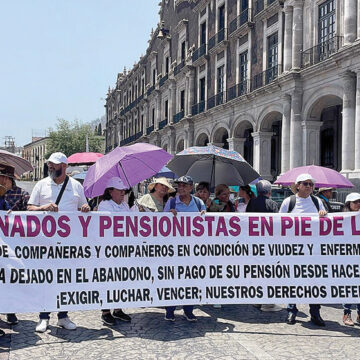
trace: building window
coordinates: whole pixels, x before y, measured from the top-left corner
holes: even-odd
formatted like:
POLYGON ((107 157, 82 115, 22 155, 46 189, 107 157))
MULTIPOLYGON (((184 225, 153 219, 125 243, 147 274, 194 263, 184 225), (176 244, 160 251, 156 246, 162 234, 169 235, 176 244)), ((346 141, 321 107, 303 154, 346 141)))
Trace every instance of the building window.
POLYGON ((248 0, 240 0, 240 13, 241 13, 247 9, 248 9, 248 0))
POLYGON ((152 111, 152 120, 151 118, 152 122, 151 125, 154 125, 155 123, 155 109, 153 106, 152 111))
POLYGON ((207 21, 203 22, 200 26, 200 46, 206 44, 206 22, 207 21))
POLYGON ((168 119, 168 100, 166 100, 164 104, 164 111, 165 119, 168 119))
POLYGON ((336 18, 335 9, 335 0, 329 0, 319 6, 319 44, 330 39, 335 35, 335 22, 336 18))
POLYGON ((199 84, 199 102, 204 102, 205 100, 205 87, 206 81, 205 77, 204 77, 200 79, 199 84))
POLYGON ((222 93, 224 90, 224 70, 225 66, 223 65, 217 68, 217 93, 222 93))
POLYGON ((224 4, 218 8, 218 31, 220 31, 224 29, 225 27, 225 4, 224 4))
POLYGON ((169 72, 169 57, 167 56, 165 60, 165 74, 167 75, 169 72))
POLYGON ((267 68, 269 69, 274 67, 277 66, 278 62, 278 34, 276 31, 276 33, 268 37, 268 43, 267 62, 267 68))
POLYGON ((180 93, 180 111, 184 111, 185 107, 185 90, 182 90, 180 93))
POLYGON ((181 44, 181 61, 185 61, 186 51, 186 43, 184 40, 181 44))
POLYGON ((248 52, 246 51, 242 53, 241 52, 239 59, 239 65, 240 69, 239 78, 240 82, 246 81, 247 80, 248 66, 248 52))

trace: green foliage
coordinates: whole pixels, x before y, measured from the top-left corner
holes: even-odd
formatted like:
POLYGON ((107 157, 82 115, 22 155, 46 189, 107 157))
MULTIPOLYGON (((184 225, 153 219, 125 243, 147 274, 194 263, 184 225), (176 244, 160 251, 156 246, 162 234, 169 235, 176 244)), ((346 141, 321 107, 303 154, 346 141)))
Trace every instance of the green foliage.
POLYGON ((104 152, 104 137, 102 136, 94 135, 94 132, 89 124, 83 124, 77 120, 71 123, 64 119, 57 119, 56 130, 50 129, 49 132, 49 141, 47 149, 46 159, 52 152, 63 152, 67 157, 78 152, 86 152, 86 136, 88 136, 89 152, 104 152))
POLYGON ((102 127, 100 122, 98 126, 98 131, 97 135, 99 136, 103 136, 102 131, 102 127))

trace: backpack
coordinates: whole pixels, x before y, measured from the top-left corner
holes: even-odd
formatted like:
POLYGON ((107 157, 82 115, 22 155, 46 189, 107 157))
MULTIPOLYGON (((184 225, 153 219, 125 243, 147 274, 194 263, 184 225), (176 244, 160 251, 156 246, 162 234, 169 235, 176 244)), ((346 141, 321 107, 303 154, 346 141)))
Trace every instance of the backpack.
MULTIPOLYGON (((287 212, 290 213, 294 209, 296 202, 296 195, 292 195, 291 194, 290 199, 288 210, 287 212)), ((311 198, 318 212, 320 210, 319 201, 319 199, 313 195, 310 195, 311 198)))
MULTIPOLYGON (((199 211, 201 211, 201 204, 200 199, 192 195, 191 196, 195 203, 199 211)), ((175 209, 176 205, 176 197, 172 197, 174 198, 171 198, 170 203, 170 209, 175 209)))

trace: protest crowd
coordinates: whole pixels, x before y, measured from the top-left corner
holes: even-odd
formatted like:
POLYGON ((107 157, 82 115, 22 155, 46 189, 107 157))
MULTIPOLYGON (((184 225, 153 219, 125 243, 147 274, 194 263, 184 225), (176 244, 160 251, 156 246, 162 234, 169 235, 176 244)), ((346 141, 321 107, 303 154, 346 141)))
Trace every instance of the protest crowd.
MULTIPOLYGON (((97 196, 85 196, 84 187, 80 182, 67 175, 68 159, 62 152, 53 153, 47 160, 48 176, 37 183, 30 194, 16 186, 15 167, 5 163, 0 164, 0 209, 8 213, 18 211, 55 212, 78 211, 84 213, 94 211, 115 213, 122 212, 136 213, 149 212, 153 213, 167 212, 177 216, 182 213, 197 213, 201 216, 207 213, 277 213, 310 214, 317 213, 319 217, 326 217, 333 210, 330 203, 334 186, 321 186, 316 193, 315 188, 318 179, 310 173, 303 172, 298 174, 291 185, 292 195, 284 199, 280 207, 277 202, 271 199, 272 185, 268 180, 258 179, 252 183, 247 181, 231 185, 215 181, 217 177, 212 174, 208 181, 197 181, 190 175, 185 172, 172 181, 165 177, 148 177, 146 185, 146 194, 142 195, 135 194, 132 188, 135 184, 130 185, 129 176, 124 175, 126 171, 119 171, 117 176, 113 173, 94 182, 91 189, 97 196)), ((120 308, 114 309, 102 309, 100 317, 104 324, 110 326, 115 325, 117 320, 130 322, 132 318, 120 308)), ((356 304, 343 304, 342 322, 347 326, 352 326, 356 323, 360 325, 360 302, 356 304), (357 315, 352 318, 352 307, 356 307, 357 315)), ((346 196, 343 212, 360 212, 360 193, 352 192, 346 196)), ((320 312, 321 308, 320 304, 309 304, 309 311, 312 323, 316 326, 326 326, 320 312)), ((76 330, 76 325, 64 310, 57 313, 58 320, 57 325, 68 330, 76 330)), ((35 331, 41 333, 46 331, 49 324, 50 312, 41 312, 35 331)), ((286 324, 295 324, 298 310, 296 304, 287 304, 286 324)), ((194 322, 198 320, 193 312, 194 305, 183 305, 183 313, 187 321, 194 322)), ((283 308, 274 304, 253 304, 261 311, 278 311, 283 308)), ((174 322, 176 306, 166 306, 164 320, 174 322)), ((7 323, 13 326, 19 322, 15 313, 9 313, 4 315, 7 323)), ((0 329, 0 336, 5 334, 0 329)))

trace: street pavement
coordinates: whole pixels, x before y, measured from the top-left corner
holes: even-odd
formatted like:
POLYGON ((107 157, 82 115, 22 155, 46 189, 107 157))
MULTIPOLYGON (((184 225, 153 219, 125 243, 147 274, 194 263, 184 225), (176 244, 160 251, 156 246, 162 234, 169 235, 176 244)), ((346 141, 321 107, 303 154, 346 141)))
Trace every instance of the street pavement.
MULTIPOLYGON (((85 359, 185 359, 225 359, 262 359, 266 360, 281 359, 359 359, 360 347, 359 337, 360 326, 346 327, 342 324, 342 306, 334 305, 323 306, 322 315, 326 323, 326 328, 317 328, 309 322, 308 306, 304 305, 299 306, 298 322, 294 325, 285 324, 286 311, 262 313, 251 305, 225 305, 220 310, 207 305, 196 308, 194 312, 198 317, 198 323, 190 323, 185 320, 180 309, 176 311, 176 321, 172 323, 163 320, 164 310, 157 308, 127 309, 126 312, 132 316, 132 323, 118 322, 116 326, 110 327, 103 325, 100 319, 100 311, 86 311, 69 313, 78 326, 77 330, 70 332, 56 326, 56 314, 52 314, 49 330, 43 334, 34 333, 34 329, 37 321, 37 314, 19 314, 19 323, 11 328, 0 320, 0 327, 6 331, 6 336, 0 339, 0 360, 85 359)), ((353 311, 353 319, 357 311, 353 311)))

